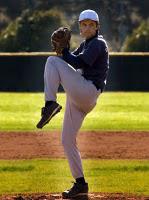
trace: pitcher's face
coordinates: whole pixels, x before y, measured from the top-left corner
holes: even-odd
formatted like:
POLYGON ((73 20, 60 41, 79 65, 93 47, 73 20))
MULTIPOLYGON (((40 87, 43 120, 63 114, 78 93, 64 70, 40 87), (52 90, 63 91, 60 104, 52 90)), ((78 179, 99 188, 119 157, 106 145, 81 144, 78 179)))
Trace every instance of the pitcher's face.
POLYGON ((92 20, 88 19, 81 21, 80 24, 80 34, 83 38, 88 39, 96 35, 96 31, 98 30, 98 26, 96 22, 92 20))

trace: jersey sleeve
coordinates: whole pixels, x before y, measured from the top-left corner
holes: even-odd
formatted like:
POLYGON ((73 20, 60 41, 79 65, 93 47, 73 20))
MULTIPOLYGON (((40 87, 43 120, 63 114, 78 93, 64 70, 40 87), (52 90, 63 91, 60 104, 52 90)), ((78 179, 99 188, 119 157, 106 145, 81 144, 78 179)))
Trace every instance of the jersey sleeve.
POLYGON ((83 43, 81 43, 79 47, 72 52, 72 54, 76 55, 80 55, 78 54, 82 51, 83 45, 83 43))
POLYGON ((85 67, 84 66, 87 64, 85 62, 76 55, 75 56, 72 52, 71 54, 67 48, 63 50, 63 57, 62 55, 63 60, 64 60, 76 69, 80 69, 85 67))
POLYGON ((82 48, 81 45, 79 50, 79 48, 74 52, 70 53, 68 49, 67 48, 63 50, 63 57, 62 57, 65 61, 71 65, 76 69, 82 69, 88 66, 88 67, 92 67, 94 63, 98 57, 104 55, 107 50, 106 43, 104 40, 100 40, 96 39, 92 41, 87 45, 87 47, 82 48))

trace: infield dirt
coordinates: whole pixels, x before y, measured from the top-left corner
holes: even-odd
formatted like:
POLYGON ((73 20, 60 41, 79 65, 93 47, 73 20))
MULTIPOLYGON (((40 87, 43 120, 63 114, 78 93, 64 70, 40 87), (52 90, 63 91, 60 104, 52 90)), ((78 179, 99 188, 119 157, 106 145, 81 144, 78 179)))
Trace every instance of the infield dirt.
MULTIPOLYGON (((82 132, 78 134, 77 142, 81 153, 82 158, 89 158, 110 159, 149 159, 149 132, 99 132, 101 133, 93 132, 82 132)), ((63 148, 61 144, 61 136, 59 132, 20 132, 22 133, 16 132, 0 132, 0 159, 20 159, 43 158, 65 158, 63 148)))
MULTIPOLYGON (((112 194, 104 193, 92 193, 87 196, 83 196, 74 198, 72 199, 67 199, 70 200, 149 200, 149 197, 144 197, 131 195, 125 194, 116 193, 112 194)), ((1 200, 63 200, 60 194, 27 194, 29 195, 25 194, 27 195, 22 195, 4 196, 0 197, 1 200)))

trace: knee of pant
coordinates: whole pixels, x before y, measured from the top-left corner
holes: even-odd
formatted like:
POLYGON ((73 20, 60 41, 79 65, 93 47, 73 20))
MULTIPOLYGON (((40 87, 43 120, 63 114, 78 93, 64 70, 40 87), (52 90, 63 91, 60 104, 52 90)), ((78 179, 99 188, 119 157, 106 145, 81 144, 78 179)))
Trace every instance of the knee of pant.
POLYGON ((47 61, 51 63, 52 62, 58 61, 60 58, 56 56, 49 56, 47 59, 47 61))
POLYGON ((50 56, 47 58, 47 62, 50 63, 53 61, 54 61, 55 57, 56 56, 50 56))
POLYGON ((52 67, 54 70, 56 68, 55 65, 55 56, 49 56, 47 59, 46 65, 45 68, 46 70, 50 69, 51 71, 52 67))

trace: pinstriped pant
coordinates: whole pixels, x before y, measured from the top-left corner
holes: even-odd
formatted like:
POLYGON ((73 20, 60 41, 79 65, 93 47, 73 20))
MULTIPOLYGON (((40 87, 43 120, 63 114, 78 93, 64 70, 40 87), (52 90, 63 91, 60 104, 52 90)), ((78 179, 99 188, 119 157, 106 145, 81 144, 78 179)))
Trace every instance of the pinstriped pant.
POLYGON ((75 179, 84 176, 83 171, 80 153, 77 147, 76 138, 79 130, 86 115, 95 107, 97 99, 101 92, 100 90, 98 91, 91 81, 86 80, 81 74, 60 58, 55 56, 50 56, 47 60, 45 67, 44 78, 45 97, 45 101, 52 101, 50 100, 56 101, 57 96, 56 96, 60 82, 63 87, 66 93, 66 108, 64 118, 62 133, 62 144, 69 163, 72 175, 75 179))

